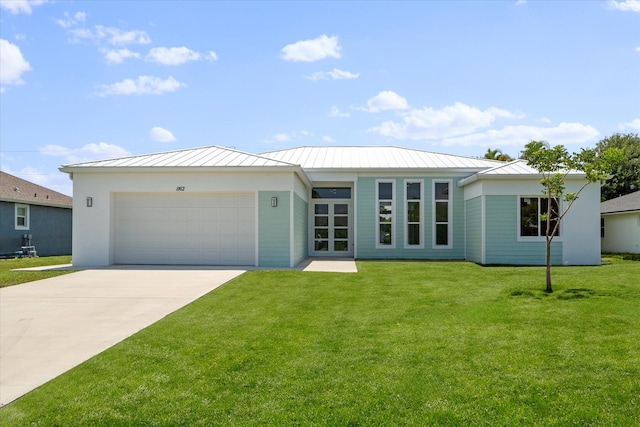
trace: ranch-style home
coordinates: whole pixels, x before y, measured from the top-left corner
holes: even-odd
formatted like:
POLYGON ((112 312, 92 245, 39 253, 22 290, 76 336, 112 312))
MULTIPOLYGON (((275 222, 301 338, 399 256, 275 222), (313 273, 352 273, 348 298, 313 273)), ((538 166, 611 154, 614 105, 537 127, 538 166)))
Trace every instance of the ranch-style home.
MULTIPOLYGON (((115 264, 243 265, 265 267, 292 267, 309 257, 350 257, 361 259, 466 260, 482 264, 540 265, 545 263, 545 225, 538 215, 547 208, 541 194, 540 175, 520 159, 509 163, 388 146, 302 147, 255 155, 217 146, 210 146, 138 156, 66 165, 60 169, 73 179, 73 265, 78 266, 103 266, 115 264)), ((596 184, 588 186, 563 221, 552 245, 552 262, 557 265, 595 265, 600 263, 600 187, 596 184)), ((584 182, 584 175, 574 172, 568 176, 567 191, 577 190, 584 182)))

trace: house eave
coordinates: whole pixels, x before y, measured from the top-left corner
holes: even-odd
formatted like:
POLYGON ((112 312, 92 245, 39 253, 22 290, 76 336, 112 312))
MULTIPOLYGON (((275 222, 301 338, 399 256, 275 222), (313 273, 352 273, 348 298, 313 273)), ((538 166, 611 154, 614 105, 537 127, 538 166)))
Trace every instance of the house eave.
POLYGON ((0 202, 14 203, 26 205, 40 206, 49 207, 72 209, 72 205, 49 203, 38 201, 33 201, 17 199, 7 198, 1 198, 0 202))
MULTIPOLYGON (((480 173, 475 174, 470 176, 462 179, 457 182, 458 187, 463 187, 474 182, 481 180, 506 180, 510 181, 517 180, 530 180, 534 179, 539 180, 543 178, 543 174, 511 174, 489 175, 484 175, 480 173)), ((566 176, 566 179, 584 179, 585 175, 583 174, 571 174, 566 176)))

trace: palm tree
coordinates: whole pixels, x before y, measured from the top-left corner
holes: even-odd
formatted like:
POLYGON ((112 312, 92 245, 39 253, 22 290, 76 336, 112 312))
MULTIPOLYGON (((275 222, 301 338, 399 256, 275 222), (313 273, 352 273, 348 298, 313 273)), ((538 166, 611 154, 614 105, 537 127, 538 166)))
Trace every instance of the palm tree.
POLYGON ((486 154, 485 152, 484 158, 492 160, 505 161, 509 161, 514 160, 508 155, 503 153, 500 149, 496 149, 494 150, 490 148, 488 148, 486 154))

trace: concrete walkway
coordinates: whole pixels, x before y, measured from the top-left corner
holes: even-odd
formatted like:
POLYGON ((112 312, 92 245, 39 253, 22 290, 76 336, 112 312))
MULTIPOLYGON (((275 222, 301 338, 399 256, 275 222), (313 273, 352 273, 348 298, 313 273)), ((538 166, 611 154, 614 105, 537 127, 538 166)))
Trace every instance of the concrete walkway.
POLYGON ((116 266, 102 269, 92 269, 38 281, 0 289, 0 406, 5 405, 173 312, 241 274, 244 270, 209 267, 168 267, 116 266))

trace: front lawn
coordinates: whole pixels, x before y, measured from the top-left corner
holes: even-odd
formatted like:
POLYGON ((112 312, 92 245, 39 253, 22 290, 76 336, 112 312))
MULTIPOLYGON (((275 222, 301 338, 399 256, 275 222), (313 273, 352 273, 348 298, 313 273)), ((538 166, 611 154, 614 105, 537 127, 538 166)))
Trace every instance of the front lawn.
POLYGON ((358 262, 359 274, 315 273, 291 271, 251 271, 0 410, 0 426, 46 425, 82 426, 91 425, 184 425, 259 426, 324 425, 329 426, 466 425, 495 426, 532 425, 640 425, 640 262, 612 259, 600 267, 554 267, 554 294, 544 294, 544 268, 482 267, 466 262, 358 262))
POLYGON ((71 255, 67 256, 60 256, 42 257, 28 258, 6 259, 0 260, 0 288, 4 287, 47 278, 69 273, 72 271, 10 271, 15 269, 66 264, 71 263, 71 255))

